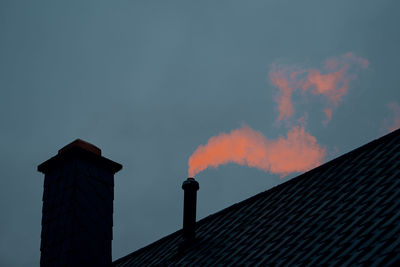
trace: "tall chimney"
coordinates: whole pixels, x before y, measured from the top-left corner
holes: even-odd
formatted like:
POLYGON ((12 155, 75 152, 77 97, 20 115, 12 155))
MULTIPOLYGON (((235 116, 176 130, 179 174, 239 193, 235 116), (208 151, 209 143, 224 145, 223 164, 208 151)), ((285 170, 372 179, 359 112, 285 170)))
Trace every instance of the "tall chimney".
POLYGON ((58 154, 38 166, 38 171, 45 174, 43 199, 40 266, 111 266, 112 261, 111 250, 113 219, 114 174, 121 169, 122 165, 101 156, 101 150, 95 146, 84 141, 78 139, 59 150, 58 154))
POLYGON ((183 235, 185 242, 190 242, 194 241, 195 237, 196 223, 196 206, 197 192, 199 189, 199 183, 193 178, 188 178, 182 183, 182 188, 184 191, 184 200, 183 223, 183 235))

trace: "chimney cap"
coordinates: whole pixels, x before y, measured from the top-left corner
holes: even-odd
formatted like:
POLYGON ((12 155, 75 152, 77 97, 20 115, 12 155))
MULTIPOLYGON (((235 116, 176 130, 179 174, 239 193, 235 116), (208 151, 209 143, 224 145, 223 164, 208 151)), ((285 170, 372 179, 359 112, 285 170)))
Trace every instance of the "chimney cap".
POLYGON ((65 146, 59 150, 58 149, 58 154, 66 153, 67 151, 72 149, 78 147, 94 154, 101 156, 101 149, 92 144, 89 143, 78 138, 79 139, 77 139, 65 146))
POLYGON ((76 140, 65 146, 59 150, 57 155, 44 162, 37 167, 37 170, 45 174, 60 164, 64 161, 69 158, 78 156, 78 157, 87 159, 93 161, 110 170, 115 173, 122 169, 122 165, 111 160, 101 156, 101 149, 87 142, 80 139, 76 139, 76 140))
POLYGON ((183 183, 182 186, 183 191, 184 190, 189 189, 197 191, 198 189, 199 191, 199 183, 192 177, 187 178, 183 183))

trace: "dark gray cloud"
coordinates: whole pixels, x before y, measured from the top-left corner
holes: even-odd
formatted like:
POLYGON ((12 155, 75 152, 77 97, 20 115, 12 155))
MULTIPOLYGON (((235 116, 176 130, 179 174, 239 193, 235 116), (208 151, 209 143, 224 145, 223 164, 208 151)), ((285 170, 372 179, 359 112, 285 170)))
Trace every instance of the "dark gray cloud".
MULTIPOLYGON (((381 135, 380 129, 387 114, 387 102, 400 101, 398 68, 400 39, 397 1, 259 1, 187 2, 121 1, 117 3, 104 1, 1 1, 0 6, 0 118, 2 126, 0 133, 0 237, 0 266, 38 265, 39 260, 41 201, 43 176, 35 171, 37 165, 55 154, 59 148, 79 137, 101 147, 104 155, 124 165, 124 169, 116 175, 113 256, 118 258, 180 228, 183 192, 179 187, 187 174, 187 159, 199 144, 204 144, 211 136, 234 129, 245 123, 271 139, 285 134, 287 130, 274 124, 278 113, 274 97, 277 91, 268 80, 269 67, 279 59, 291 63, 319 66, 326 58, 352 52, 369 60, 370 68, 359 74, 326 127, 321 124, 317 104, 308 107, 308 129, 328 151, 328 158, 345 152, 381 135)), ((280 178, 254 169, 230 164, 215 170, 207 170, 197 175, 200 185, 198 214, 201 218, 293 177, 280 178)))

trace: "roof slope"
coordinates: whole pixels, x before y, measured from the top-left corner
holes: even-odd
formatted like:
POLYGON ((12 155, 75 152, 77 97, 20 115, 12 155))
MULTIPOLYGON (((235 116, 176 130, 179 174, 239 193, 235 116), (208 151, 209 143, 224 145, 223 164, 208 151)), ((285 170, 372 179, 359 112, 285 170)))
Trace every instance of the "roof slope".
POLYGON ((197 222, 196 243, 184 251, 178 248, 182 241, 180 230, 126 256, 113 263, 117 266, 176 265, 253 265, 334 264, 373 264, 386 265, 400 263, 400 129, 286 182, 205 218, 197 222))

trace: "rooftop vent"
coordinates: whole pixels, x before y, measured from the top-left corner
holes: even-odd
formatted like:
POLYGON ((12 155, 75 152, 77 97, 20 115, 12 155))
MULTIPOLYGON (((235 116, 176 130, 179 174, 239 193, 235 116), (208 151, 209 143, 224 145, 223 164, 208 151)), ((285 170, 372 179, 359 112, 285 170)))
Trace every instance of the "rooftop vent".
POLYGON ((199 189, 199 183, 193 178, 188 178, 182 183, 182 188, 184 191, 184 197, 183 220, 183 237, 185 243, 190 243, 195 240, 196 222, 196 206, 197 192, 199 189))

